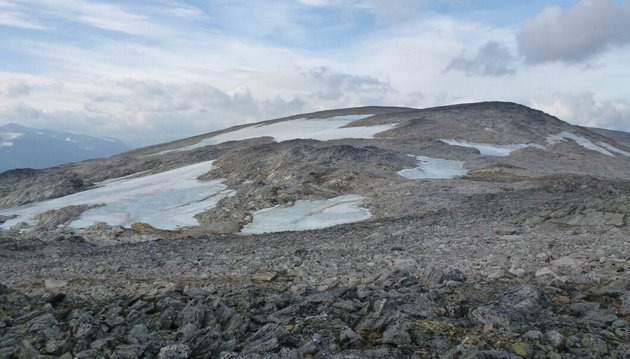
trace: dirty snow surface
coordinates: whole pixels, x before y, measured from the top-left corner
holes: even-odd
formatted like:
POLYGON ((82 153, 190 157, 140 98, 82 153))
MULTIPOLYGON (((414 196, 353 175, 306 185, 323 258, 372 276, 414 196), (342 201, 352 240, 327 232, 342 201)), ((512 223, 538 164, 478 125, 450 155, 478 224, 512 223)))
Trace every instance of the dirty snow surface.
POLYGON ((389 130, 395 127, 395 124, 355 127, 343 127, 353 122, 373 115, 370 114, 366 115, 355 115, 341 116, 319 119, 301 119, 284 121, 268 124, 253 125, 237 130, 220 134, 203 140, 195 144, 171 150, 164 151, 154 154, 155 155, 178 151, 187 151, 203 147, 210 145, 214 145, 230 141, 238 141, 248 139, 264 137, 273 137, 275 141, 279 142, 296 139, 313 139, 322 141, 349 138, 361 138, 370 139, 377 133, 389 130))
POLYGON ((610 151, 615 152, 619 154, 621 154, 625 156, 630 157, 630 152, 625 151, 615 147, 609 144, 603 142, 599 142, 599 145, 605 148, 610 151))
POLYGON ((254 214, 252 222, 243 227, 242 233, 256 234, 274 232, 310 230, 324 228, 340 224, 351 223, 368 219, 372 216, 368 209, 360 207, 361 203, 366 198, 356 195, 345 195, 325 200, 304 200, 296 201, 294 205, 287 207, 274 207, 261 210, 254 214))
POLYGON ((534 147, 544 149, 544 147, 540 145, 534 144, 518 144, 498 145, 482 143, 476 143, 465 141, 461 141, 450 139, 442 139, 441 141, 450 145, 454 146, 458 146, 474 148, 479 150, 480 154, 484 156, 497 156, 504 157, 510 155, 511 152, 529 147, 534 147))
POLYGON ((466 175, 468 172, 463 166, 463 162, 429 157, 425 156, 416 156, 410 155, 411 157, 415 157, 418 161, 418 166, 411 169, 404 169, 397 172, 400 175, 409 179, 450 179, 466 175))
POLYGON ((219 200, 233 194, 220 180, 201 182, 196 178, 212 169, 212 161, 207 161, 152 175, 136 178, 125 177, 99 183, 100 187, 59 198, 17 208, 1 210, 0 215, 18 215, 18 217, 4 223, 0 227, 6 229, 19 222, 34 224, 36 216, 47 211, 73 205, 103 205, 84 212, 80 218, 71 223, 72 228, 84 228, 100 222, 128 227, 135 222, 143 222, 160 229, 172 230, 181 227, 198 225, 195 215, 215 206, 219 200))
MULTIPOLYGON (((547 136, 547 142, 551 144, 555 144, 568 139, 575 141, 579 145, 587 149, 601 153, 609 156, 614 157, 614 155, 606 149, 593 143, 589 140, 585 138, 566 131, 563 131, 558 134, 547 136)), ((612 145, 607 145, 609 146, 614 148, 612 145)))

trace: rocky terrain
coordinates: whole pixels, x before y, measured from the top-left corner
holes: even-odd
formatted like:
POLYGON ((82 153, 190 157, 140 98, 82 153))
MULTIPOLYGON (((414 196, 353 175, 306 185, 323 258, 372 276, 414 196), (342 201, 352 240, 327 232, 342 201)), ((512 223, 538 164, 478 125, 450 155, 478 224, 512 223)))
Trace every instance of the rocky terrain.
POLYGON ((102 223, 79 229, 70 224, 95 205, 75 205, 39 214, 34 224, 18 223, 0 232, 0 357, 125 358, 568 358, 630 358, 630 157, 621 132, 612 135, 570 125, 541 112, 510 103, 482 103, 421 110, 373 107, 332 111, 269 121, 266 126, 290 121, 367 114, 344 128, 397 124, 369 138, 275 140, 270 136, 223 142, 184 150, 179 149, 248 127, 244 126, 126 153, 115 157, 42 170, 11 171, 0 174, 0 223, 12 220, 11 208, 91 190, 97 183, 119 177, 140 178, 213 159, 212 169, 198 178, 202 181, 221 181, 233 193, 195 215, 199 225, 164 231, 141 221, 125 226, 102 223), (278 206, 291 208, 300 201, 328 199, 347 194, 361 195, 371 219, 312 230, 247 235, 239 232, 263 209, 278 206), (396 172, 420 165, 411 154, 462 162, 468 174, 462 177, 438 179, 408 179, 396 172), (488 155, 469 144, 493 144, 492 151, 509 150, 508 155, 488 155))

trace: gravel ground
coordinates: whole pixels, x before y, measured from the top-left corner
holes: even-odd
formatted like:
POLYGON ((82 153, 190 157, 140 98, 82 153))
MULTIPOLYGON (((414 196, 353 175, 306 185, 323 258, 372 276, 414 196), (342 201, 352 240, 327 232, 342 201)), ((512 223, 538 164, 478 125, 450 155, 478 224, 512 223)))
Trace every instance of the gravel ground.
POLYGON ((532 226, 520 224, 516 215, 501 221, 483 212, 476 216, 466 211, 438 210, 432 213, 339 226, 323 230, 259 235, 217 235, 102 246, 89 243, 76 236, 49 241, 2 239, 0 277, 8 288, 0 290, 0 354, 9 357, 44 355, 90 358, 105 357, 218 357, 229 358, 276 357, 280 358, 325 357, 351 358, 432 357, 472 358, 623 357, 630 355, 630 326, 630 254, 628 226, 573 226, 549 221, 532 226))

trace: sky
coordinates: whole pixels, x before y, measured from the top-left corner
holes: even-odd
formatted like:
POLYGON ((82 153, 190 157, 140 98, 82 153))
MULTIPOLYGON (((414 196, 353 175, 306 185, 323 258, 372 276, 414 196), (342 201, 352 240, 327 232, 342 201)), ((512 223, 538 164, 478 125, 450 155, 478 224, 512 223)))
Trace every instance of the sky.
POLYGON ((476 101, 513 101, 544 111, 574 124, 630 131, 630 5, 630 0, 526 1, 490 0, 167 0, 106 1, 66 0, 0 0, 0 125, 12 122, 27 126, 119 138, 136 147, 209 132, 229 126, 326 109, 368 105, 406 106, 420 108, 476 101))

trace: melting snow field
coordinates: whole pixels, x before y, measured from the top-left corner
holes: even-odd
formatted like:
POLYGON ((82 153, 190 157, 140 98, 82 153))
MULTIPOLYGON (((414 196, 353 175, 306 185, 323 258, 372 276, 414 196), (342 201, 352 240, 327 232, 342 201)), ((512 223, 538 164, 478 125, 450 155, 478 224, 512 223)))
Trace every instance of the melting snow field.
POLYGON ((368 219, 372 216, 368 209, 359 207, 365 198, 357 195, 345 195, 325 200, 316 200, 310 201, 304 200, 296 201, 295 204, 289 207, 276 207, 264 209, 255 213, 252 222, 243 227, 241 233, 255 234, 288 231, 299 231, 324 228, 340 224, 352 223, 368 219))
POLYGON ((128 227, 135 222, 143 222, 160 229, 173 230, 179 227, 198 225, 195 215, 215 206, 219 200, 234 194, 219 180, 203 182, 196 178, 212 169, 212 160, 148 176, 136 178, 120 178, 100 183, 101 187, 59 198, 17 208, 1 210, 0 215, 18 215, 18 217, 3 223, 0 227, 6 229, 19 222, 34 224, 37 215, 53 209, 59 209, 67 206, 84 204, 93 205, 103 204, 103 206, 85 211, 79 219, 71 223, 72 228, 84 228, 100 222, 128 227))
POLYGON ((370 139, 376 134, 393 128, 397 125, 395 124, 343 128, 347 125, 355 121, 372 116, 373 115, 358 115, 340 116, 322 119, 301 119, 249 126, 241 129, 217 135, 203 140, 195 144, 171 150, 163 151, 153 155, 163 154, 178 151, 187 151, 203 147, 210 145, 214 145, 230 141, 236 141, 255 138, 266 137, 273 137, 275 141, 279 142, 296 139, 300 139, 331 140, 349 138, 363 138, 370 139))
POLYGON ((499 156, 503 157, 508 156, 511 152, 529 147, 534 147, 544 149, 544 147, 540 145, 534 144, 520 144, 498 145, 489 144, 481 143, 475 143, 464 141, 450 140, 446 140, 442 139, 441 141, 450 145, 474 148, 479 150, 480 154, 486 156, 499 156))
POLYGON ((610 151, 630 157, 630 153, 617 148, 609 144, 603 142, 599 142, 600 145, 596 145, 589 140, 585 138, 566 131, 563 131, 558 134, 554 135, 549 135, 547 138, 547 142, 551 144, 555 144, 562 141, 569 139, 575 141, 579 145, 587 149, 595 151, 609 156, 614 157, 614 154, 610 152, 610 151))
POLYGON ((409 179, 450 179, 466 175, 468 172, 463 166, 463 162, 459 161, 450 160, 427 157, 428 156, 417 156, 409 155, 418 159, 418 167, 411 169, 404 169, 397 172, 400 175, 409 179))
POLYGON ((599 142, 599 145, 613 152, 624 155, 625 156, 630 157, 630 152, 625 151, 617 148, 609 144, 603 142, 599 142))
POLYGON ((602 153, 603 154, 614 157, 612 153, 602 147, 596 145, 589 140, 585 138, 566 131, 563 131, 558 134, 547 136, 547 142, 551 144, 555 144, 565 140, 570 139, 574 141, 579 145, 587 149, 602 153))
MULTIPOLYGON (((567 140, 573 140, 580 146, 609 156, 614 157, 613 152, 630 157, 630 153, 603 142, 601 142, 597 145, 585 138, 566 131, 563 131, 557 134, 547 136, 546 142, 550 144, 555 144, 567 140)), ((521 144, 499 145, 480 143, 474 143, 466 141, 450 140, 446 140, 442 139, 441 141, 450 145, 474 148, 479 150, 480 154, 486 156, 508 156, 511 152, 528 147, 534 147, 545 150, 544 146, 537 144, 521 144)))

